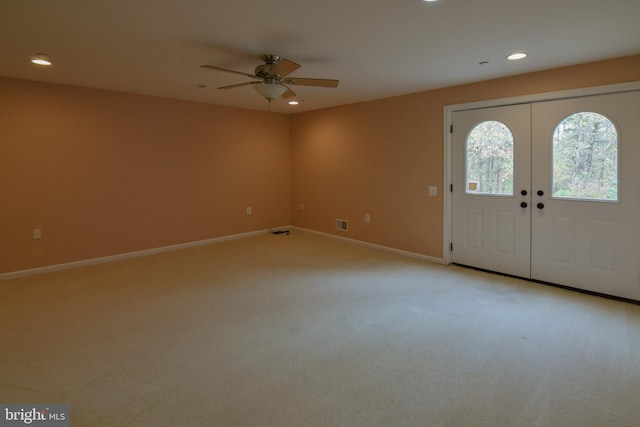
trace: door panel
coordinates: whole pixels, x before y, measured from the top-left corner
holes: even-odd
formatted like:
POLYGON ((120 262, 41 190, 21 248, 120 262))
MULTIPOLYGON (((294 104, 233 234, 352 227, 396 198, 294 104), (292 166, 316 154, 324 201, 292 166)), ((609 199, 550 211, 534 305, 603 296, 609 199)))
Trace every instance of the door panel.
MULTIPOLYGON (((532 107, 532 137, 533 191, 543 190, 543 196, 534 195, 533 204, 544 203, 543 209, 534 208, 532 216, 532 278, 622 297, 640 300, 640 176, 638 164, 640 157, 640 92, 623 93, 535 103, 532 107), (591 200, 578 197, 566 198, 553 196, 554 167, 553 150, 553 137, 556 127, 566 118, 579 112, 593 112, 605 117, 615 124, 618 144, 617 164, 608 164, 607 169, 618 169, 616 200, 591 200)), ((577 141, 573 161, 577 170, 581 168, 576 159, 582 150, 588 155, 588 146, 581 140, 582 149, 577 141)))
MULTIPOLYGON (((454 189, 453 198, 453 234, 454 250, 452 254, 453 262, 528 278, 530 274, 530 160, 530 104, 521 105, 455 112, 453 116, 454 135, 453 140, 454 175, 453 182, 454 189), (495 185, 489 190, 483 190, 484 175, 471 182, 467 172, 469 162, 478 161, 494 163, 500 159, 502 147, 494 147, 487 150, 495 149, 495 154, 492 158, 468 159, 467 151, 468 137, 480 124, 494 121, 506 125, 513 138, 513 170, 512 179, 509 184, 495 185), (528 204, 526 208, 519 206, 523 202, 528 204), (522 190, 527 192, 526 197, 521 194, 522 190)), ((494 171, 504 175, 503 171, 494 167, 494 171)))

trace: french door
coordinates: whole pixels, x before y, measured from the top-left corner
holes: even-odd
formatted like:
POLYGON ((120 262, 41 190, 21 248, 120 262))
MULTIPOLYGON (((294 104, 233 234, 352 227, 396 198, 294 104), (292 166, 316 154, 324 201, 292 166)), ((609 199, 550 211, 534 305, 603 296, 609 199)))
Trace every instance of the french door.
POLYGON ((631 299, 640 300, 640 91, 453 112, 453 131, 452 260, 456 263, 631 299))

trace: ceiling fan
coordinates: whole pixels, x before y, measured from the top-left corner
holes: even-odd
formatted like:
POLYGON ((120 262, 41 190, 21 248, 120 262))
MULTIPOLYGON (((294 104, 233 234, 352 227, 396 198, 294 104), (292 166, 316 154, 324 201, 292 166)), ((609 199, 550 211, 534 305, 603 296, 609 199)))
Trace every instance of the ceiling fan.
POLYGON ((288 98, 296 96, 296 93, 291 90, 287 85, 299 85, 323 87, 335 88, 340 84, 338 80, 329 79, 307 78, 288 77, 288 75, 301 67, 301 65, 287 59, 281 58, 276 55, 262 55, 261 59, 265 62, 255 68, 254 74, 250 74, 210 65, 202 65, 201 67, 207 69, 227 72, 242 75, 257 80, 248 82, 220 87, 217 89, 230 89, 239 87, 252 85, 258 92, 270 102, 279 97, 288 98))

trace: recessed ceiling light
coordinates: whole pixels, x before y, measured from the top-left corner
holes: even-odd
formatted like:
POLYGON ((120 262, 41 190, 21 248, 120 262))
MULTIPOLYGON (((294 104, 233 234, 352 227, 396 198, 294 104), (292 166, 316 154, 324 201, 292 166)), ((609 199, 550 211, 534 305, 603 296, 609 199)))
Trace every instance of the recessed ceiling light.
POLYGON ((288 104, 291 105, 297 105, 300 103, 297 101, 289 101, 288 104))
POLYGON ((512 60, 518 60, 527 57, 527 54, 522 52, 517 52, 519 53, 514 53, 508 56, 507 59, 512 60))
POLYGON ((40 53, 36 55, 31 59, 32 64, 33 63, 39 65, 43 65, 47 66, 52 65, 52 63, 51 59, 48 55, 40 53))

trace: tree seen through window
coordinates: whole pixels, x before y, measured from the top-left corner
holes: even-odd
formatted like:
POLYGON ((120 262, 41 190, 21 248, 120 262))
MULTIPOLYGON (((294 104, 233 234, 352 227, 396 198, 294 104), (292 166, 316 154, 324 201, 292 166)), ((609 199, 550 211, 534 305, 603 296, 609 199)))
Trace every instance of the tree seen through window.
POLYGON ((588 199, 611 200, 618 200, 618 136, 614 124, 606 117, 597 113, 589 112, 582 112, 568 116, 556 127, 553 137, 553 184, 552 193, 554 197, 588 199))
POLYGON ((485 121, 473 128, 467 139, 466 155, 467 179, 466 192, 471 193, 477 193, 507 195, 513 195, 514 142, 512 133, 506 125, 497 121, 485 121))

